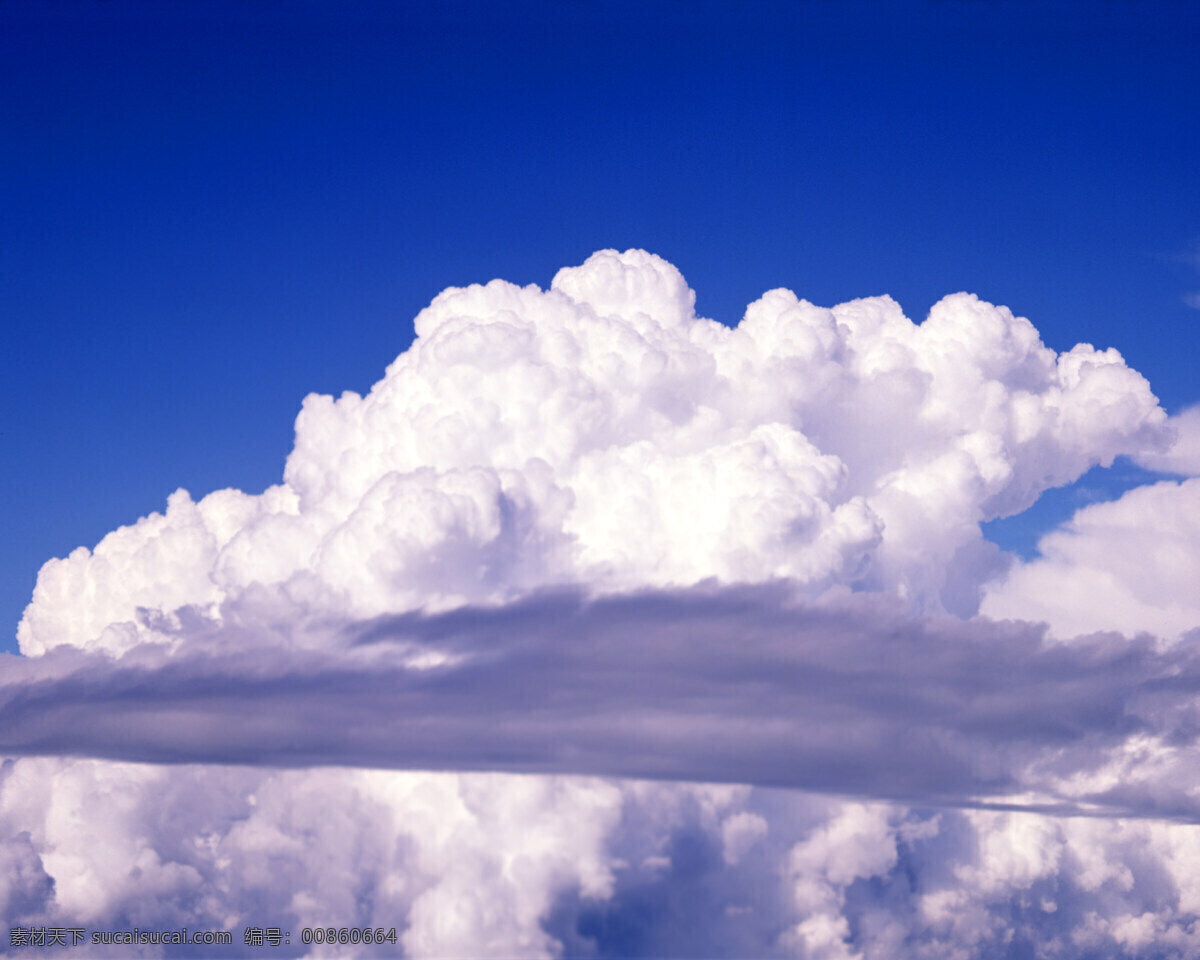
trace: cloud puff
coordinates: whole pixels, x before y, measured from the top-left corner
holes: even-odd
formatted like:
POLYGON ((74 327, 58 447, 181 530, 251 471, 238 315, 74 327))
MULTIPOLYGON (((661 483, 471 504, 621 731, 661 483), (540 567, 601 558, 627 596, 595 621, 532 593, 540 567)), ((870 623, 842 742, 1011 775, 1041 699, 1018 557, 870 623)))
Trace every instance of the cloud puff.
POLYGON ((766 292, 733 330, 694 314, 695 297, 675 267, 644 251, 603 251, 557 274, 548 290, 497 282, 444 291, 415 320, 417 338, 366 396, 307 397, 281 484, 260 493, 172 494, 166 509, 44 566, 18 632, 23 656, 0 659, 0 879, 0 901, 13 923, 240 929, 241 925, 398 927, 396 947, 313 949, 314 955, 720 955, 943 958, 1020 952, 1192 956, 1197 948, 1195 692, 1200 676, 1183 584, 1195 578, 1194 481, 1162 483, 1085 512, 1043 544, 1044 566, 1015 565, 980 534, 980 522, 1025 510, 1040 494, 1122 454, 1161 464, 1185 462, 1190 419, 1168 422, 1146 382, 1111 349, 1048 350, 1028 321, 966 293, 948 296, 916 325, 886 296, 821 309, 783 289, 766 292), (1098 628, 1161 632, 1175 642, 1108 633, 1049 643, 1042 625, 974 618, 982 597, 986 614, 1048 620, 1062 636, 1098 628))
POLYGON ((985 586, 981 612, 991 617, 1045 621, 1060 638, 1106 629, 1132 634, 1147 631, 1169 640, 1200 627, 1200 606, 1194 585, 1200 581, 1200 479, 1200 407, 1192 407, 1168 419, 1169 447, 1135 454, 1134 461, 1145 469, 1192 479, 1164 481, 1135 488, 1114 501, 1089 505, 1040 540, 1036 559, 1016 563, 985 586))
POLYGON ((1161 452, 1145 452, 1134 457, 1138 465, 1150 470, 1187 476, 1200 476, 1200 406, 1186 409, 1176 416, 1169 418, 1167 427, 1173 434, 1172 446, 1161 452))
POLYGON ((992 617, 1013 617, 1048 622, 1060 637, 1101 630, 1114 630, 1132 634, 1147 631, 1169 639, 1200 627, 1200 598, 1195 587, 1200 581, 1200 478, 1177 482, 1167 481, 1130 490, 1116 501, 1090 505, 1078 511, 1068 523, 1044 536, 1038 544, 1039 558, 1014 566, 1001 581, 988 586, 981 612, 992 617))

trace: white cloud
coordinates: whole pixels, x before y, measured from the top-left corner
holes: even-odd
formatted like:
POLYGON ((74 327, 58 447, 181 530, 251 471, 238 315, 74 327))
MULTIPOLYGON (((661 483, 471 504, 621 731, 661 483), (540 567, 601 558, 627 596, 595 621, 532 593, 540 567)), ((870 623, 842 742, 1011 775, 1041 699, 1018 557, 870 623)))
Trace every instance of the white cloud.
POLYGON ((1173 437, 1171 444, 1165 451, 1141 453, 1134 458, 1138 465, 1150 470, 1187 476, 1200 476, 1200 405, 1186 409, 1169 419, 1167 425, 1173 437))
POLYGON ((1050 818, 1031 814, 915 810, 786 792, 590 780, 328 769, 289 771, 218 767, 148 767, 49 757, 10 764, 0 796, 0 824, 25 824, 0 861, 15 923, 34 924, 240 930, 248 924, 397 926, 400 943, 373 955, 663 955, 672 944, 694 955, 917 957, 985 956, 1035 945, 1049 956, 1186 957, 1197 948, 1194 826, 1142 821, 1050 818), (732 864, 722 857, 728 823, 769 821, 771 831, 732 864), (56 872, 71 889, 48 895, 48 874, 56 872))
POLYGON ((367 396, 309 396, 299 417, 283 484, 255 497, 223 490, 194 504, 182 490, 172 497, 166 514, 148 517, 43 568, 18 634, 23 652, 34 654, 60 644, 121 650, 160 638, 139 609, 167 614, 184 605, 212 608, 265 584, 311 606, 354 618, 469 602, 502 602, 549 584, 580 581, 602 590, 688 585, 713 576, 732 583, 791 578, 815 593, 834 585, 899 592, 921 609, 970 612, 973 586, 991 570, 981 560, 979 522, 1022 510, 1048 486, 1070 482, 1093 465, 1162 446, 1164 416, 1144 379, 1124 365, 1118 352, 1081 345, 1059 357, 1042 345, 1031 323, 964 293, 945 298, 918 327, 887 297, 821 309, 778 289, 752 304, 736 330, 693 316, 694 296, 674 267, 648 253, 606 251, 557 274, 549 291, 503 283, 447 290, 416 318, 417 340, 367 396), (974 563, 975 584, 957 582, 974 563))
POLYGON ((742 811, 727 818, 722 824, 723 857, 728 864, 736 864, 759 842, 767 835, 769 828, 767 821, 759 815, 746 811, 742 811))
POLYGON ((1191 413, 1168 422, 1145 381, 1113 349, 1048 350, 1028 321, 964 293, 944 298, 918 326, 885 296, 822 309, 778 289, 753 302, 735 330, 694 315, 695 296, 674 267, 649 253, 604 251, 556 275, 548 291, 501 282, 446 291, 415 319, 417 339, 366 396, 307 397, 281 484, 261 493, 172 494, 167 508, 43 568, 19 631, 23 657, 0 660, 0 750, 15 756, 0 772, 0 905, 15 922, 235 929, 251 924, 395 927, 407 955, 693 954, 949 958, 1036 944, 1047 956, 1194 954, 1200 905, 1190 824, 1197 817, 1194 690, 1200 673, 1190 640, 1169 648, 1112 635, 1047 646, 1038 626, 969 621, 988 582, 985 612, 1047 619, 1057 632, 1106 627, 1176 635, 1193 617, 1196 481, 1156 485, 1080 513, 1071 528, 1044 541, 1045 560, 1014 568, 980 535, 980 522, 1025 510, 1042 491, 1125 454, 1159 470, 1190 464, 1191 413))
POLYGON ((1002 580, 988 587, 981 609, 985 616, 1047 621, 1061 638, 1099 630, 1116 630, 1132 635, 1144 630, 1169 639, 1200 627, 1200 598, 1195 585, 1200 582, 1200 478, 1178 482, 1165 481, 1131 490, 1115 501, 1090 505, 1078 511, 1068 523, 1043 537, 1039 543, 1040 558, 1013 566, 1002 580))
POLYGON ((580 779, 440 775, 353 770, 271 772, 229 767, 152 767, 85 760, 38 759, 15 763, 0 794, 0 823, 24 823, 28 830, 4 846, 11 920, 114 929, 215 928, 236 930, 239 946, 244 926, 291 926, 297 953, 301 926, 397 927, 397 948, 411 955, 543 956, 556 946, 538 924, 559 888, 576 887, 587 897, 605 896, 613 883, 602 845, 620 810, 620 791, 612 785, 580 779), (54 897, 46 902, 47 873, 55 878, 54 897))

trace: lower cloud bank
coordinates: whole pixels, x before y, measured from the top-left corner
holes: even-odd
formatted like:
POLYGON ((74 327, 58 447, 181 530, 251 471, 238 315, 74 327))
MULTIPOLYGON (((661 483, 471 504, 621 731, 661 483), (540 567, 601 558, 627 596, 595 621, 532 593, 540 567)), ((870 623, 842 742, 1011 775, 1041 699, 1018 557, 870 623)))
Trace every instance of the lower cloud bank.
POLYGON ((138 956, 788 956, 834 958, 1069 957, 1190 957, 1200 952, 1200 831, 1190 825, 1150 819, 1057 816, 1007 810, 949 809, 853 800, 788 790, 563 776, 405 772, 338 768, 278 770, 222 765, 146 765, 89 759, 28 758, 5 761, 0 777, 0 909, 7 920, 5 950, 29 956, 20 931, 81 930, 95 955, 129 956, 129 944, 93 944, 95 931, 227 931, 233 942, 139 943, 138 956), (303 932, 333 928, 397 930, 394 942, 320 944, 303 932))

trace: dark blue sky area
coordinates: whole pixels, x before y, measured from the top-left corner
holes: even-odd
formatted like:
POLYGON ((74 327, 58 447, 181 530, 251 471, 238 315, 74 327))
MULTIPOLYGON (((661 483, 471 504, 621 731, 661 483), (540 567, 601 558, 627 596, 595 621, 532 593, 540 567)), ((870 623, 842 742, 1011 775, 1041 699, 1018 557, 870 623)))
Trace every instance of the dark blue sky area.
POLYGON ((824 305, 886 291, 917 319, 942 295, 966 288, 1029 317, 1057 350, 1081 340, 1118 347, 1173 411, 1196 400, 1197 311, 1183 301, 1200 283, 1200 3, 1040 3, 662 2, 461 3, 131 2, 0 2, 0 313, 4 327, 0 499, 0 649, 16 625, 41 563, 156 509, 178 485, 198 496, 225 485, 254 491, 279 480, 301 398, 310 391, 366 390, 411 339, 411 319, 442 287, 497 277, 547 286, 555 271, 603 247, 645 247, 674 262, 697 290, 699 312, 735 324, 747 302, 778 285, 824 305))

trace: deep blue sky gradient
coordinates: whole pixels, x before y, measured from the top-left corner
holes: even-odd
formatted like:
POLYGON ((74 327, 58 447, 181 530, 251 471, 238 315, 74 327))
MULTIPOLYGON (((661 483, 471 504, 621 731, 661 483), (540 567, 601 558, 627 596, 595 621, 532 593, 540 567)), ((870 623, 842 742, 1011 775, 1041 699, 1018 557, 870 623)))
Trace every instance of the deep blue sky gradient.
POLYGON ((1173 412, 1197 400, 1197 312, 1183 298, 1200 286, 1200 5, 1186 2, 739 2, 400 3, 0 0, 0 445, 0 650, 8 643, 41 563, 158 509, 179 485, 197 497, 226 485, 256 491, 280 479, 300 401, 307 392, 365 391, 412 338, 411 318, 444 286, 499 278, 547 286, 555 271, 603 247, 645 247, 676 263, 697 291, 700 313, 736 324, 747 302, 778 285, 823 305, 888 292, 916 319, 944 294, 966 289, 1029 317, 1056 350, 1082 340, 1119 348, 1173 412))

